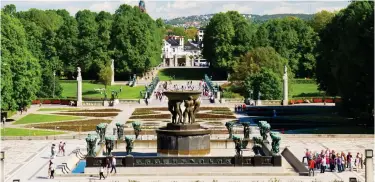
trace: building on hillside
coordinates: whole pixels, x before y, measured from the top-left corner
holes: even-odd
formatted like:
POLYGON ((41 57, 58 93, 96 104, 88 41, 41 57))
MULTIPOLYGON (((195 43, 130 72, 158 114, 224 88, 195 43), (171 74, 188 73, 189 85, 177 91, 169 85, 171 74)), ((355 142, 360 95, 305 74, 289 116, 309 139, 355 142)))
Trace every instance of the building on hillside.
POLYGON ((142 0, 140 0, 139 3, 139 8, 142 12, 146 13, 146 11, 145 2, 142 0))
POLYGON ((204 28, 199 28, 199 30, 197 32, 197 42, 200 48, 203 48, 203 42, 204 32, 204 28))
POLYGON ((163 66, 166 67, 188 66, 199 66, 201 51, 198 44, 196 44, 190 41, 184 41, 184 37, 182 36, 168 36, 166 37, 165 37, 163 46, 162 51, 163 66))

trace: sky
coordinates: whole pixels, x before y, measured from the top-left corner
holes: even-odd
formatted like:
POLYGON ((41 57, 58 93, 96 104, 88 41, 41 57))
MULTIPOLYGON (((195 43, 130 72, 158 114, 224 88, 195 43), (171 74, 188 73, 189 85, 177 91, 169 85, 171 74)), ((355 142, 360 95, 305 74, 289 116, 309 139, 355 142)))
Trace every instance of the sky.
MULTIPOLYGON (((246 14, 254 14, 261 15, 270 14, 299 13, 312 14, 322 10, 333 11, 345 8, 350 3, 347 1, 338 0, 328 1, 313 1, 287 0, 280 1, 260 0, 256 1, 244 0, 236 1, 226 0, 175 0, 171 1, 163 0, 145 0, 146 8, 148 14, 155 19, 158 18, 168 19, 185 16, 211 14, 221 12, 225 12, 230 10, 234 10, 246 14)), ((70 12, 71 15, 75 15, 76 11, 87 9, 97 12, 104 11, 114 13, 117 8, 122 4, 128 4, 132 6, 137 6, 139 1, 129 0, 58 0, 1 0, 1 8, 8 4, 15 4, 17 8, 17 11, 24 11, 33 8, 45 10, 48 9, 65 9, 70 12)))

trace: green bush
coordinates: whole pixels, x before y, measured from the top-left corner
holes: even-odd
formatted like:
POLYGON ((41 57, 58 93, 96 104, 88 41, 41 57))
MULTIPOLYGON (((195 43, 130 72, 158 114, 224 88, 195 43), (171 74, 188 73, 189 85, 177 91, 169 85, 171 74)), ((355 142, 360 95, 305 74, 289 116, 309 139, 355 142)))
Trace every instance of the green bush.
POLYGON ((225 98, 243 98, 239 93, 235 93, 231 91, 223 91, 222 97, 225 98))

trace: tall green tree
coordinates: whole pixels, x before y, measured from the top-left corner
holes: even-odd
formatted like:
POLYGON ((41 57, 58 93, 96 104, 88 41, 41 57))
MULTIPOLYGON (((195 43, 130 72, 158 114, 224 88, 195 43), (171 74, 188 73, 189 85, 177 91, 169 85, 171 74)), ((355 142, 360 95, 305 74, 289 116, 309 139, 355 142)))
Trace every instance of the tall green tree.
POLYGON ((136 7, 131 7, 127 5, 122 5, 115 11, 113 26, 111 35, 111 49, 114 49, 113 57, 116 64, 116 73, 124 75, 135 74, 141 74, 154 66, 158 65, 161 61, 161 51, 162 37, 160 29, 157 26, 155 21, 147 14, 142 12, 136 7))
POLYGON ((298 18, 292 17, 287 17, 282 19, 275 19, 269 20, 260 26, 256 34, 256 39, 258 36, 260 40, 254 40, 257 44, 257 46, 270 46, 274 48, 278 53, 289 61, 289 66, 292 72, 298 77, 313 77, 315 72, 315 56, 314 51, 316 44, 319 39, 317 33, 304 21, 298 18))
POLYGON ((107 88, 107 86, 111 85, 112 77, 112 70, 110 66, 101 66, 100 72, 98 74, 99 80, 105 87, 106 90, 107 88))
POLYGON ((343 99, 343 107, 346 113, 351 113, 357 117, 361 112, 367 114, 368 118, 373 118, 372 114, 374 105, 374 53, 374 1, 354 1, 345 9, 340 11, 325 28, 321 30, 320 35, 321 40, 317 49, 318 53, 316 73, 317 77, 317 81, 320 89, 325 91, 330 94, 334 94, 338 93, 343 99))
POLYGON ((244 86, 247 88, 251 88, 252 89, 254 94, 252 99, 257 99, 259 95, 259 91, 261 93, 260 98, 260 99, 265 100, 274 100, 281 99, 282 97, 282 85, 281 78, 275 73, 269 69, 265 68, 261 68, 260 72, 247 76, 244 82, 244 86))
POLYGON ((1 110, 15 110, 30 105, 32 100, 36 98, 36 94, 39 89, 40 79, 40 66, 37 60, 32 55, 28 49, 26 34, 21 22, 16 18, 1 11, 1 40, 2 44, 1 49, 2 56, 1 67, 2 74, 1 81, 1 95, 2 99, 1 106, 1 110))
POLYGON ((228 15, 224 13, 218 13, 213 16, 210 21, 205 30, 205 36, 203 37, 203 41, 204 47, 202 53, 205 58, 210 61, 212 67, 217 68, 223 69, 231 71, 235 61, 233 57, 234 46, 232 43, 232 39, 234 38, 235 34, 233 25, 228 15))
POLYGON ((327 24, 330 23, 330 22, 335 15, 335 12, 331 12, 324 10, 321 11, 315 14, 314 15, 311 20, 308 21, 308 23, 314 30, 314 31, 319 33, 322 29, 324 29, 327 24))
POLYGON ((252 35, 254 32, 253 27, 251 26, 249 21, 247 20, 240 14, 236 11, 229 11, 226 13, 231 20, 234 30, 235 35, 234 36, 232 40, 232 44, 234 47, 233 56, 238 57, 239 57, 245 53, 249 50, 250 50, 252 41, 252 35))

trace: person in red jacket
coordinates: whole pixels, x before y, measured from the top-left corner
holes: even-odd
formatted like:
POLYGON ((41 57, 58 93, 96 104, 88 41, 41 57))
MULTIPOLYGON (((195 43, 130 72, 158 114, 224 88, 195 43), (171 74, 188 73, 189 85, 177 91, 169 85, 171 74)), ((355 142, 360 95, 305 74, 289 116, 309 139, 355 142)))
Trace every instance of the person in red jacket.
POLYGON ((314 175, 315 161, 314 160, 310 158, 309 163, 309 174, 312 174, 310 173, 312 170, 313 177, 314 175))

